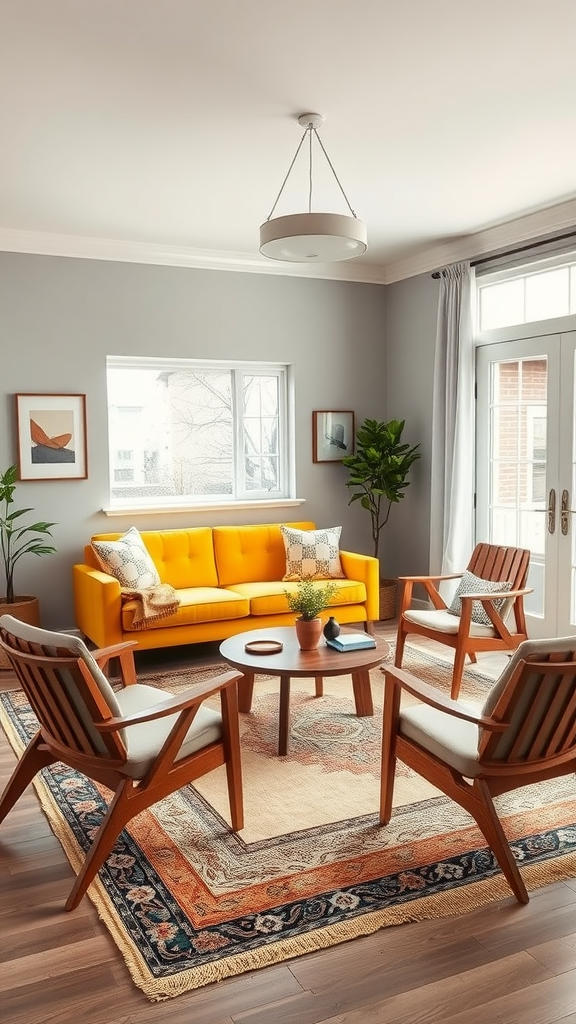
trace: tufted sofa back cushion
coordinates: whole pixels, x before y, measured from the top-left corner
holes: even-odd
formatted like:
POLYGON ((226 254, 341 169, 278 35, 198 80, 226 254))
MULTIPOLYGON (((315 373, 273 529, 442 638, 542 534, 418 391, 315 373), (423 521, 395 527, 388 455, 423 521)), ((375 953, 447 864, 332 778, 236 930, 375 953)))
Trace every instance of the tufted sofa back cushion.
MULTIPOLYGON (((237 583, 266 582, 282 580, 286 570, 286 556, 284 543, 279 524, 265 524, 267 525, 213 527, 215 557, 220 586, 233 586, 237 583)), ((301 530, 315 529, 315 525, 312 521, 283 524, 301 530)))
MULTIPOLYGON (((161 582, 169 584, 176 589, 195 587, 218 587, 218 582, 213 545, 212 530, 209 526, 196 528, 141 532, 141 537, 158 571, 161 582)), ((92 549, 89 545, 85 550, 86 564, 97 567, 92 549)), ((103 534, 94 536, 91 540, 117 540, 122 534, 103 534)))

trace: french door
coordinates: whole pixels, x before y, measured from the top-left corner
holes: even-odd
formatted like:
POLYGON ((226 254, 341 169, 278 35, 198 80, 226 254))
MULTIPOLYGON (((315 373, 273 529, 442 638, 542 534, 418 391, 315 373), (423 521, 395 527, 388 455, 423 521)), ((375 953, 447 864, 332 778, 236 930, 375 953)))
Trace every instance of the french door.
POLYGON ((575 377, 576 331, 477 347, 477 501, 476 518, 478 539, 531 549, 529 584, 534 590, 525 600, 529 637, 576 635, 576 528, 575 377))

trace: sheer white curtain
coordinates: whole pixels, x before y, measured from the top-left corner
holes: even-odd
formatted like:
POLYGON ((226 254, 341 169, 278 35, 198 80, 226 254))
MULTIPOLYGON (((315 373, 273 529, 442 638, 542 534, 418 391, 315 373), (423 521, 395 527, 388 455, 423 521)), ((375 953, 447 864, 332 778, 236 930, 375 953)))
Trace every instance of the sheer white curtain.
POLYGON ((432 573, 461 572, 466 566, 474 545, 475 432, 473 317, 474 271, 466 261, 441 270, 434 372, 434 401, 432 423, 430 569, 432 573))

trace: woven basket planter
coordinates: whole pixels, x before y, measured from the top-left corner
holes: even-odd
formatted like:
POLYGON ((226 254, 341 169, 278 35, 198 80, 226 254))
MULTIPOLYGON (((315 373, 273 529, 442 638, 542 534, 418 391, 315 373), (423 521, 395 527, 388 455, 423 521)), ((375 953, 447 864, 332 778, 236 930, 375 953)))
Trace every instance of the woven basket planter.
MULTIPOLYGON (((35 626, 40 626, 40 621, 39 598, 31 596, 20 596, 15 598, 14 602, 8 603, 5 598, 0 598, 0 615, 8 614, 19 620, 35 626)), ((9 669, 11 666, 9 659, 2 649, 0 649, 0 669, 9 669)))
POLYGON ((380 620, 385 620, 394 618, 396 614, 397 594, 398 584, 396 579, 381 579, 379 592, 380 602, 380 620))

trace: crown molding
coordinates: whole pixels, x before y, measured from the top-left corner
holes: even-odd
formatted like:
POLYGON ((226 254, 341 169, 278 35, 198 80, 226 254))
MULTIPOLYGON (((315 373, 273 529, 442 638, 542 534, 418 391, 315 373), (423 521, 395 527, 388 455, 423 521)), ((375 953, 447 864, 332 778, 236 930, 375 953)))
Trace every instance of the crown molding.
POLYGON ((477 258, 572 227, 576 228, 576 198, 566 202, 463 236, 448 240, 403 259, 383 266, 355 260, 309 266, 268 260, 258 254, 230 252, 161 245, 151 243, 55 234, 0 228, 0 251, 119 262, 138 263, 213 270, 373 284, 390 284, 435 270, 451 263, 477 258))
POLYGON ((564 203, 529 214, 522 217, 495 225, 478 232, 449 241, 422 251, 412 257, 386 265, 385 283, 390 284, 416 275, 434 271, 443 266, 464 260, 470 260, 540 238, 545 235, 576 226, 576 198, 564 203))
POLYGON ((201 269, 208 269, 261 274, 377 284, 385 284, 385 268, 377 265, 365 264, 354 261, 308 266, 269 260, 257 254, 230 252, 161 245, 153 243, 53 234, 0 228, 0 250, 19 253, 121 262, 151 264, 201 269))

